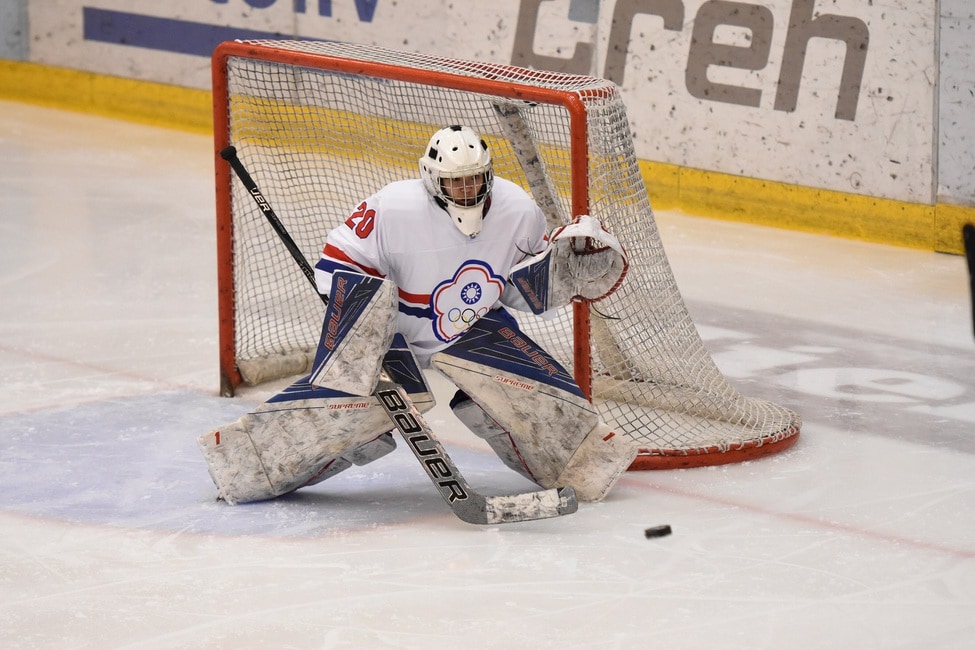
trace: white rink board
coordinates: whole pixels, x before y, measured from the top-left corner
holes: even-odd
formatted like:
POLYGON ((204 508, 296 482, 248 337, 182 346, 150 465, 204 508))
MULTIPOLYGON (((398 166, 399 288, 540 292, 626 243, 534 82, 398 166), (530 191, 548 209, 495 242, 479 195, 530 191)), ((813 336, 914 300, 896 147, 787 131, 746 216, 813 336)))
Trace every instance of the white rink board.
POLYGON ((615 0, 501 0, 469 10, 462 2, 446 6, 432 0, 347 0, 323 3, 312 0, 176 0, 166 3, 144 0, 33 0, 30 4, 30 58, 35 62, 194 88, 210 88, 209 58, 204 52, 184 53, 205 30, 215 34, 228 27, 288 38, 316 38, 352 41, 445 56, 533 66, 609 77, 622 82, 639 158, 692 168, 930 205, 935 197, 936 101, 938 15, 936 5, 905 0, 768 0, 763 3, 731 5, 711 0, 615 0), (794 110, 776 109, 784 52, 799 52, 806 44, 794 110), (739 6, 750 22, 738 27, 718 19, 713 30, 694 41, 694 28, 707 16, 739 6), (840 79, 845 61, 854 61, 853 111, 847 94, 846 115, 837 117, 840 79), (715 96, 696 97, 715 83, 758 98, 753 106, 715 96), (125 45, 110 40, 124 30, 165 40, 170 32, 173 43, 125 45), (752 66, 707 64, 721 58, 701 43, 728 47, 733 58, 756 57, 752 66), (807 12, 813 24, 804 31, 789 28, 790 14, 807 12), (145 18, 182 21, 166 25, 134 26, 145 18), (849 43, 867 51, 861 67, 849 43), (624 61, 611 57, 622 48, 628 53, 624 61))
MULTIPOLYGON (((498 0, 478 10, 477 15, 466 11, 445 11, 440 1, 426 0, 395 1, 391 0, 334 0, 330 3, 331 16, 320 15, 319 0, 174 0, 164 3, 151 0, 31 0, 30 5, 31 59, 36 62, 131 78, 209 90, 211 82, 209 59, 198 55, 183 54, 144 47, 129 47, 95 41, 85 37, 85 10, 116 12, 122 15, 116 29, 125 30, 124 16, 174 19, 190 23, 264 32, 267 37, 320 39, 373 44, 394 49, 449 55, 459 58, 506 62, 510 61, 515 22, 518 12, 519 0, 498 0), (296 12, 294 6, 304 6, 304 11, 296 12)), ((189 40, 195 36, 185 31, 174 38, 189 40)))
POLYGON ((970 0, 941 0, 941 55, 940 68, 942 83, 940 95, 940 132, 938 178, 938 196, 965 205, 975 206, 975 117, 975 3, 970 0))
MULTIPOLYGON (((835 117, 844 60, 851 58, 843 41, 812 37, 808 42, 795 111, 775 110, 778 81, 786 46, 792 2, 763 2, 773 20, 766 64, 757 70, 711 65, 707 70, 708 81, 760 93, 757 106, 695 98, 688 92, 689 80, 702 57, 702 47, 692 45, 693 30, 704 0, 685 0, 682 30, 666 29, 660 16, 638 15, 631 28, 628 60, 622 85, 633 123, 638 157, 689 167, 839 191, 921 203, 932 201, 934 98, 937 63, 935 56, 935 7, 912 0, 883 0, 867 3, 857 0, 836 0, 821 8, 845 28, 866 27, 869 37, 854 120, 835 117)), ((715 29, 713 42, 745 49, 757 37, 749 30, 723 25, 715 29)), ((613 15, 604 12, 600 18, 600 52, 606 52, 613 15)), ((607 76, 605 64, 600 66, 601 76, 607 76)))

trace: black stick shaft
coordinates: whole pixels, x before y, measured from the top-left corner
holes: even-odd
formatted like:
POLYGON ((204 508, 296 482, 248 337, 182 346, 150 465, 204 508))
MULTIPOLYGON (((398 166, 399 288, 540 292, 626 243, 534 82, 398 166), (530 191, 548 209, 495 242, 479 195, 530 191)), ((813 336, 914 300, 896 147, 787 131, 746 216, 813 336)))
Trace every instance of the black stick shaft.
POLYGON ((234 171, 263 213, 268 222, 278 235, 306 277, 315 289, 317 293, 327 305, 327 297, 318 292, 313 269, 278 217, 237 155, 236 147, 228 146, 220 152, 220 156, 229 163, 234 171))

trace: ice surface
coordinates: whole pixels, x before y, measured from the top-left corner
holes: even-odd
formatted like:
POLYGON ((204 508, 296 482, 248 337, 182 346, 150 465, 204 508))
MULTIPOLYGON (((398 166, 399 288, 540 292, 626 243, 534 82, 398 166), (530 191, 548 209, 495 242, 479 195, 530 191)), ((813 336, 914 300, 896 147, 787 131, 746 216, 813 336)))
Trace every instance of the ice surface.
MULTIPOLYGON (((607 500, 560 519, 487 527, 466 525, 451 514, 403 445, 389 456, 277 501, 233 507, 217 502, 194 438, 245 413, 275 388, 248 389, 235 399, 218 398, 212 148, 209 138, 0 101, 0 186, 4 195, 0 241, 0 647, 17 648, 416 648, 447 644, 468 648, 969 648, 975 627, 975 356, 965 263, 963 258, 664 213, 658 215, 663 240, 689 307, 718 364, 745 394, 781 402, 803 415, 803 435, 792 450, 762 460, 713 468, 627 474, 607 500), (673 535, 646 540, 645 528, 670 523, 673 535)), ((427 416, 471 484, 490 494, 534 488, 505 467, 441 405, 427 416)), ((444 406, 451 392, 443 378, 429 377, 444 406)))

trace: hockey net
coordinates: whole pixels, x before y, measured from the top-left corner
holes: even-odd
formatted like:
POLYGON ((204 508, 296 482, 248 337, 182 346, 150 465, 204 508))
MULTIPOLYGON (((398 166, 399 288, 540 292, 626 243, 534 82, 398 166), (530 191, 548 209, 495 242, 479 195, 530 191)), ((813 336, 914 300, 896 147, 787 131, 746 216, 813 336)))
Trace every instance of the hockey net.
MULTIPOLYGON (((343 222, 362 199, 392 181, 418 176, 417 162, 432 132, 448 124, 467 124, 488 140, 496 174, 521 184, 539 203, 553 228, 580 214, 592 214, 620 239, 628 252, 629 274, 619 290, 596 305, 575 302, 550 321, 516 313, 525 332, 571 370, 610 426, 640 443, 641 452, 631 469, 689 467, 747 460, 785 449, 797 439, 801 421, 795 412, 770 402, 743 396, 728 382, 712 360, 689 315, 667 260, 636 158, 623 102, 616 85, 603 79, 437 57, 341 43, 302 41, 223 42, 213 54, 213 86, 216 153, 231 143, 309 262, 316 262, 328 231, 343 222)), ((255 384, 308 371, 320 333, 323 305, 240 183, 233 182, 228 165, 216 157, 221 391, 230 396, 241 383, 255 384)))

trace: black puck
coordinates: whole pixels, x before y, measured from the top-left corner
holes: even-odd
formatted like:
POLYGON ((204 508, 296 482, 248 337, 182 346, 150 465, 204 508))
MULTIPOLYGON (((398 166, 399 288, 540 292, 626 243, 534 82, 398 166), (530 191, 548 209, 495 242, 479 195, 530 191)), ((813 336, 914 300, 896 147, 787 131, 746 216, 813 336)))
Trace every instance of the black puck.
POLYGON ((644 533, 646 538, 654 538, 663 537, 671 534, 672 530, 670 525, 659 525, 661 526, 656 526, 645 529, 644 533))

